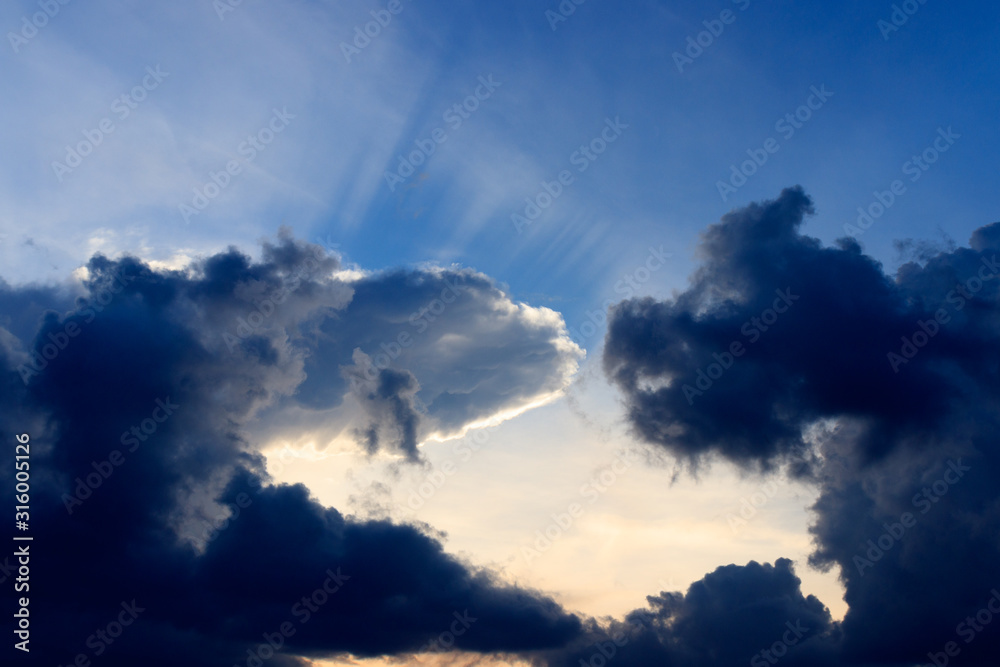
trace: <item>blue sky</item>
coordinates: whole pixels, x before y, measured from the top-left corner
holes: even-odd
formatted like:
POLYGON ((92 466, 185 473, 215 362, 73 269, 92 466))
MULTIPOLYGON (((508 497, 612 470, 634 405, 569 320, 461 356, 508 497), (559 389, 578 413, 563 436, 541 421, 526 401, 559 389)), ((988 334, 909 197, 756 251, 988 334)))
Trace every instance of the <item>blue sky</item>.
MULTIPOLYGON (((659 590, 682 590, 719 565, 792 558, 804 592, 816 594, 839 621, 852 601, 839 570, 807 565, 824 522, 813 505, 829 489, 784 471, 756 520, 737 531, 725 520, 766 483, 760 469, 714 445, 697 466, 656 437, 641 439, 640 399, 658 374, 628 353, 616 350, 640 384, 611 376, 604 348, 608 306, 642 295, 685 308, 693 323, 714 312, 706 276, 723 276, 720 245, 702 245, 704 232, 729 214, 730 227, 754 218, 747 205, 789 197, 784 189, 801 185, 816 211, 790 226, 829 248, 850 232, 888 277, 909 289, 918 279, 895 274, 908 261, 964 249, 973 233, 1000 218, 995 176, 1000 144, 1000 72, 996 66, 1000 6, 980 2, 957 6, 937 1, 820 3, 719 0, 711 3, 585 0, 451 4, 426 0, 332 1, 16 2, 0 7, 3 103, 0 113, 0 256, 11 360, 24 359, 38 342, 20 333, 42 321, 39 302, 69 318, 73 297, 93 293, 106 267, 88 262, 99 253, 117 263, 133 256, 166 281, 218 282, 248 280, 214 315, 202 313, 196 297, 180 309, 194 331, 234 330, 250 302, 312 242, 334 258, 320 297, 304 289, 265 328, 285 368, 246 374, 268 390, 240 416, 240 433, 265 457, 276 482, 304 483, 319 503, 367 520, 385 519, 447 532, 447 550, 516 584, 543 591, 570 613, 619 618, 659 590), (407 318, 448 284, 459 284, 475 301, 444 312, 442 322, 385 370, 399 402, 369 406, 351 380, 378 363, 379 343, 396 340, 407 318), (578 494, 580 483, 624 452, 637 457, 628 485, 614 485, 574 534, 533 565, 520 549, 578 494), (486 446, 417 511, 405 506, 430 471, 462 457, 459 448, 487 424, 495 424, 486 446), (400 409, 431 405, 408 435, 400 409), (238 270, 224 256, 232 246, 258 263, 238 270), (873 216, 869 227, 854 231, 860 208, 873 216), (317 307, 331 319, 310 329, 317 307), (404 465, 419 444, 420 467, 404 465)), ((180 530, 218 499, 225 474, 177 510, 180 530)), ((679 310, 662 319, 636 311, 632 323, 671 327, 685 349, 699 350, 679 310)), ((807 441, 818 448, 833 437, 824 405, 812 415, 807 441)), ((754 286, 759 275, 750 271, 716 284, 722 292, 754 286)), ((871 283, 844 279, 843 303, 865 300, 851 289, 871 283)), ((793 235, 781 240, 793 254, 809 243, 793 235)))
MULTIPOLYGON (((893 10, 874 4, 796 6, 792 3, 698 5, 584 3, 553 31, 541 5, 516 3, 477 8, 403 2, 401 12, 348 64, 339 46, 381 6, 310 3, 271 5, 246 2, 219 17, 209 2, 164 7, 95 5, 86 11, 71 3, 7 60, 8 90, 17 91, 7 108, 7 162, 3 219, 8 280, 55 279, 97 246, 113 251, 203 251, 273 233, 282 222, 308 238, 331 238, 351 262, 373 269, 431 261, 475 267, 506 282, 517 297, 553 300, 572 322, 645 256, 647 246, 666 244, 677 264, 649 287, 663 290, 683 283, 700 229, 736 205, 772 196, 784 186, 802 184, 818 203, 808 231, 829 243, 896 177, 907 160, 931 144, 939 127, 952 127, 962 138, 863 237, 865 248, 893 267, 895 238, 936 238, 941 227, 960 243, 997 208, 981 178, 995 152, 996 74, 989 61, 995 9, 983 4, 972 13, 927 3, 886 41, 878 26, 893 10), (233 157, 244 138, 264 127, 276 107, 296 118, 205 211, 186 224, 177 209, 233 157), (117 131, 60 184, 50 164, 106 116, 117 122, 117 131), (524 233, 518 235, 509 218, 563 169, 574 169, 575 181, 524 233), (413 177, 390 192, 383 173, 439 126, 448 137, 413 177), (781 148, 724 203, 716 184, 771 136, 781 148), (141 82, 146 67, 159 64, 170 75, 125 120, 110 112, 112 100, 141 82), (574 151, 597 136, 608 117, 629 127, 583 174, 569 160, 574 151), (806 102, 812 86, 826 86, 834 95, 790 138, 774 129, 777 121, 806 102), (735 18, 681 73, 672 56, 728 8, 735 18), (478 77, 491 75, 501 84, 457 129, 443 119, 444 112, 476 91, 478 77)), ((34 5, 14 2, 4 9, 4 23, 15 27, 34 5)))

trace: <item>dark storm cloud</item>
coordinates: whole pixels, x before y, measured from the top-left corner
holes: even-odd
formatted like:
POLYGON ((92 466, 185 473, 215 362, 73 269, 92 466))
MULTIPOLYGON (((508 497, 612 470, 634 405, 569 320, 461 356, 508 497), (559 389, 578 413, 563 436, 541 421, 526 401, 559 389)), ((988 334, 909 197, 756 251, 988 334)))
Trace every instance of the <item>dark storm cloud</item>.
POLYGON ((625 392, 629 421, 640 436, 686 458, 716 452, 733 460, 763 464, 806 448, 804 429, 821 418, 851 418, 866 424, 859 436, 863 450, 873 458, 927 430, 940 428, 967 391, 984 389, 990 383, 983 363, 997 360, 992 307, 1000 280, 991 279, 1000 269, 994 262, 996 231, 978 231, 973 247, 942 255, 924 265, 903 265, 895 281, 851 239, 829 248, 798 230, 813 204, 800 188, 785 189, 778 199, 731 212, 705 232, 700 251, 704 263, 692 277, 690 287, 668 303, 635 298, 612 308, 603 364, 610 378, 625 392), (960 295, 955 284, 976 278, 978 271, 991 275, 977 294, 960 295), (936 332, 911 360, 901 338, 924 340, 920 322, 936 332), (948 324, 935 323, 935 314, 943 309, 948 324))
POLYGON ((257 429, 263 439, 274 438, 291 429, 312 434, 320 430, 329 436, 347 430, 370 452, 389 451, 417 459, 416 444, 431 436, 458 435, 470 424, 524 408, 565 388, 583 352, 569 341, 562 318, 551 310, 514 303, 490 278, 469 270, 445 269, 399 270, 348 281, 333 277, 340 263, 317 247, 292 239, 288 230, 282 230, 278 244, 264 242, 260 263, 233 248, 196 263, 183 272, 153 272, 129 258, 116 263, 99 256, 91 260, 87 295, 74 310, 69 298, 44 289, 0 290, 0 303, 9 303, 16 316, 8 316, 17 339, 34 341, 35 350, 26 345, 16 365, 25 381, 44 373, 49 360, 61 355, 61 343, 102 322, 133 281, 142 280, 144 299, 170 304, 173 315, 186 319, 192 336, 213 353, 254 362, 224 382, 240 383, 245 372, 268 375, 276 391, 263 402, 249 392, 236 392, 255 415, 263 405, 274 405, 257 429), (42 297, 77 313, 34 337, 42 297), (25 308, 36 314, 34 324, 23 314, 25 308))
MULTIPOLYGON (((438 538, 413 526, 351 519, 314 501, 303 486, 271 486, 252 441, 255 417, 286 402, 305 377, 304 364, 322 322, 354 297, 350 287, 330 277, 338 262, 285 235, 256 263, 232 248, 182 271, 154 271, 138 260, 96 257, 89 263, 88 296, 68 312, 35 313, 38 329, 28 341, 6 333, 0 340, 3 451, 0 481, 12 498, 14 434, 31 434, 31 574, 30 585, 31 655, 40 664, 69 664, 82 654, 96 665, 235 665, 269 654, 265 636, 284 647, 269 665, 303 664, 294 656, 400 654, 417 650, 454 629, 454 648, 485 652, 533 650, 561 645, 578 634, 581 622, 540 593, 507 587, 444 552, 438 538)), ((400 369, 381 376, 375 393, 384 400, 418 389, 413 377, 400 369)), ((15 609, 10 580, 2 586, 4 609, 15 609)), ((394 423, 407 423, 404 409, 398 405, 394 423)))
MULTIPOLYGON (((639 298, 618 305, 611 314, 604 364, 609 376, 625 391, 629 419, 639 436, 693 461, 715 452, 751 470, 764 470, 805 450, 815 463, 796 472, 817 484, 820 494, 815 506, 813 566, 838 568, 849 608, 845 618, 816 649, 815 664, 872 665, 949 664, 992 665, 1000 651, 1000 541, 1000 486, 1000 453, 997 448, 1000 340, 1000 223, 976 229, 967 247, 906 241, 896 245, 912 258, 890 277, 850 239, 828 248, 798 230, 813 204, 798 187, 774 200, 732 212, 706 231, 701 250, 704 262, 685 291, 668 303, 639 298), (777 289, 797 297, 790 303, 777 301, 777 289), (733 341, 742 343, 743 351, 728 358, 733 341)), ((705 664, 681 660, 664 664, 705 664)))
POLYGON ((55 288, 38 286, 24 286, 13 289, 0 277, 0 327, 20 340, 28 340, 36 333, 38 326, 38 313, 48 309, 66 311, 73 307, 73 299, 66 291, 55 288))
MULTIPOLYGON (((39 655, 60 665, 95 650, 88 638, 135 600, 141 615, 100 658, 104 664, 244 664, 281 633, 282 652, 269 664, 297 664, 294 656, 407 654, 449 637, 456 649, 516 652, 544 665, 707 665, 916 665, 960 656, 961 665, 993 666, 1000 647, 1000 506, 998 429, 998 224, 976 230, 967 248, 909 244, 914 259, 890 277, 851 240, 827 248, 798 231, 812 204, 799 188, 774 200, 733 212, 706 232, 702 265, 687 290, 668 303, 636 298, 612 309, 604 367, 626 394, 631 422, 641 436, 685 458, 719 453, 754 471, 803 453, 812 464, 796 471, 817 485, 811 564, 839 569, 850 611, 836 624, 820 601, 803 594, 790 562, 722 566, 682 593, 663 592, 619 621, 580 620, 540 594, 503 586, 445 553, 429 529, 353 519, 313 501, 304 486, 269 486, 253 441, 259 418, 288 409, 326 411, 343 403, 363 407, 358 436, 373 450, 388 446, 414 458, 421 428, 456 427, 501 404, 489 397, 521 379, 539 393, 561 385, 540 383, 531 359, 561 370, 572 366, 576 353, 558 340, 559 326, 547 312, 512 304, 493 283, 473 272, 401 272, 345 283, 330 277, 336 261, 311 255, 309 247, 284 237, 257 265, 233 249, 184 272, 155 272, 136 260, 90 262, 89 297, 68 314, 46 314, 29 344, 9 333, 0 338, 3 437, 32 432, 33 611, 39 655), (81 329, 26 385, 16 368, 58 341, 71 321, 81 329), (488 323, 507 335, 523 334, 503 357, 488 323), (108 463, 113 448, 124 451, 121 463, 108 463), (328 392, 317 377, 340 383, 328 392)), ((13 485, 10 453, 0 469, 5 489, 13 485)))
POLYGON ((873 464, 863 464, 855 452, 859 426, 847 422, 824 436, 820 448, 826 460, 820 480, 820 496, 814 506, 816 520, 811 529, 817 545, 810 562, 820 567, 839 567, 849 609, 843 622, 845 661, 850 664, 889 658, 904 663, 931 663, 930 654, 941 654, 952 641, 960 649, 962 665, 992 665, 1000 651, 1000 599, 990 602, 1000 583, 1000 494, 996 483, 1000 469, 995 437, 999 427, 994 400, 976 399, 977 409, 959 415, 943 430, 925 433, 918 451, 900 450, 873 464))
POLYGON ((540 660, 553 667, 611 664, 627 667, 649 665, 719 667, 748 664, 757 667, 781 661, 781 665, 811 667, 837 664, 834 658, 839 632, 838 626, 831 622, 829 611, 814 596, 802 596, 799 580, 787 559, 778 559, 774 565, 751 562, 745 566, 729 565, 718 568, 690 586, 686 594, 667 592, 648 597, 649 608, 632 611, 622 620, 599 625, 593 622, 583 637, 569 650, 541 656, 540 660))

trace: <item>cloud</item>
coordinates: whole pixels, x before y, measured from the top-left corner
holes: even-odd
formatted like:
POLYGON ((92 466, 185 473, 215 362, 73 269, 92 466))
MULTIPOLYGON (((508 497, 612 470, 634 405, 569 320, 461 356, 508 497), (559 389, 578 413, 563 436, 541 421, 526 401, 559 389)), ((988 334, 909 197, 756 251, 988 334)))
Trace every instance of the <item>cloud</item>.
POLYGON ((745 566, 729 565, 718 568, 690 586, 686 593, 664 592, 647 598, 650 607, 634 610, 622 620, 601 624, 592 621, 587 633, 568 650, 547 654, 543 659, 552 667, 575 667, 580 664, 653 665, 720 667, 739 664, 768 665, 780 660, 782 665, 835 665, 833 658, 839 631, 826 608, 814 596, 804 596, 789 559, 779 559, 772 565, 751 561, 745 566))
POLYGON ((560 314, 548 309, 515 302, 488 277, 469 269, 430 269, 410 271, 400 270, 360 278, 350 283, 354 297, 345 307, 321 321, 315 329, 315 352, 305 360, 306 377, 295 395, 297 423, 319 426, 332 417, 343 420, 358 412, 366 416, 363 420, 351 419, 353 427, 369 450, 386 449, 414 456, 416 442, 459 435, 471 424, 483 423, 501 415, 510 415, 559 395, 577 369, 583 351, 570 340, 560 314), (354 399, 344 404, 345 395, 354 399))
MULTIPOLYGON (((265 243, 258 263, 234 249, 206 258, 182 271, 154 271, 138 259, 94 257, 88 264, 87 295, 67 311, 40 313, 35 336, 27 341, 4 329, 0 339, 0 380, 5 404, 0 431, 8 443, 19 433, 30 433, 31 513, 31 650, 34 658, 68 665, 79 653, 103 664, 246 664, 254 654, 266 657, 270 641, 282 644, 271 665, 303 664, 300 656, 407 654, 430 645, 479 652, 523 651, 559 646, 578 634, 581 621, 538 592, 504 585, 495 575, 451 557, 429 528, 355 519, 317 503, 303 486, 272 485, 255 442, 255 428, 267 414, 288 405, 312 370, 306 360, 321 347, 325 323, 359 299, 359 290, 334 278, 339 263, 284 233, 276 243, 265 243), (134 615, 119 636, 117 622, 125 604, 134 615)), ((419 386, 409 370, 382 370, 375 392, 381 400, 402 394, 415 399, 419 386)), ((499 326, 512 327, 512 312, 526 312, 522 331, 558 331, 547 316, 512 304, 497 310, 499 326)), ((6 288, 0 298, 13 302, 65 305, 55 290, 6 288)), ((405 423, 406 407, 387 402, 369 415, 381 425, 405 423)), ((13 446, 3 452, 2 487, 14 488, 13 446)), ((430 385, 445 387, 450 363, 440 358, 441 376, 430 375, 430 385)), ((505 403, 483 399, 475 410, 500 409, 505 403)), ((4 604, 13 609, 13 586, 4 585, 4 604)), ((541 337, 530 346, 545 358, 541 337)), ((485 347, 499 365, 505 354, 485 347)), ((479 380, 490 385, 488 369, 479 380)))
POLYGON ((700 250, 703 260, 688 289, 666 302, 635 298, 612 308, 604 362, 609 377, 624 391, 630 424, 641 438, 695 464, 718 454, 748 470, 770 474, 779 463, 818 486, 820 494, 814 505, 812 566, 839 569, 849 608, 840 628, 833 628, 816 664, 870 665, 939 662, 961 654, 962 664, 991 665, 1000 647, 991 621, 1000 599, 991 601, 1000 577, 1000 496, 995 483, 1000 467, 996 446, 1000 318, 999 288, 1000 223, 976 229, 967 247, 901 242, 912 258, 891 277, 852 240, 843 238, 830 248, 798 231, 813 204, 800 188, 790 188, 774 200, 733 211, 707 230, 700 250))
POLYGON ((994 435, 998 426, 993 400, 979 400, 976 410, 959 415, 940 431, 925 433, 919 450, 902 449, 873 464, 863 464, 854 451, 859 426, 848 422, 827 433, 820 444, 826 462, 819 481, 820 495, 813 508, 817 518, 810 530, 817 546, 809 561, 820 568, 838 567, 849 609, 843 621, 845 665, 887 656, 901 662, 926 663, 953 641, 960 648, 962 664, 992 665, 1000 648, 1000 637, 989 623, 993 611, 979 613, 990 604, 1000 612, 1000 600, 990 603, 1000 577, 1000 545, 995 538, 1000 530, 1000 498, 995 481, 1000 470, 994 435))
POLYGON ((981 283, 982 291, 969 300, 953 290, 958 280, 975 279, 978 270, 992 267, 996 232, 987 227, 974 237, 977 249, 962 248, 923 265, 905 264, 894 280, 851 239, 841 239, 835 247, 825 247, 798 230, 813 204, 800 188, 785 189, 778 199, 732 211, 705 232, 700 252, 704 262, 692 277, 690 287, 668 302, 637 297, 612 308, 603 364, 608 375, 625 393, 629 422, 640 437, 690 460, 715 452, 737 462, 767 465, 808 448, 807 428, 826 418, 850 418, 864 423, 859 447, 873 458, 944 424, 968 388, 978 386, 986 377, 969 359, 995 357, 988 346, 990 318, 981 308, 995 298, 998 281, 981 283), (900 339, 923 339, 920 322, 938 332, 912 360, 900 339), (936 311, 951 317, 949 324, 934 324, 936 311))
POLYGON ((398 371, 390 368, 376 369, 370 357, 356 347, 354 355, 355 365, 344 369, 345 376, 351 381, 354 398, 363 408, 369 419, 368 425, 355 431, 355 436, 363 442, 370 455, 376 453, 384 440, 386 430, 391 432, 390 438, 409 460, 416 461, 419 457, 417 450, 417 428, 420 418, 415 402, 419 384, 413 374, 408 371, 398 371), (367 375, 374 376, 370 380, 367 375))
MULTIPOLYGON (((56 637, 37 650, 57 663, 97 652, 90 633, 108 626, 133 599, 142 615, 105 651, 121 663, 243 664, 281 638, 276 664, 301 664, 301 657, 401 655, 438 648, 487 653, 515 653, 556 667, 613 658, 616 664, 720 665, 737 664, 838 665, 915 664, 958 651, 966 665, 989 665, 1000 648, 990 607, 1000 576, 1000 494, 997 490, 997 280, 993 274, 1000 224, 977 229, 967 247, 922 248, 890 278, 849 239, 827 248, 797 230, 813 205, 800 189, 789 189, 776 200, 732 212, 705 233, 703 261, 689 288, 667 303, 635 298, 612 308, 604 364, 613 381, 624 391, 633 428, 656 446, 692 461, 719 454, 764 475, 801 453, 809 464, 792 471, 817 485, 812 566, 839 568, 850 610, 838 624, 819 600, 803 594, 790 561, 721 566, 682 593, 662 592, 621 620, 579 619, 539 592, 512 587, 446 553, 431 527, 353 518, 315 502, 305 487, 270 484, 259 451, 261 429, 281 429, 301 417, 306 428, 363 407, 350 424, 370 451, 396 451, 414 460, 419 440, 520 408, 559 390, 578 358, 556 313, 511 302, 489 278, 467 270, 426 269, 340 280, 339 262, 284 234, 254 262, 235 249, 199 261, 183 271, 153 270, 139 260, 94 257, 88 265, 85 297, 67 311, 43 313, 30 341, 24 316, 12 317, 0 337, 3 436, 32 433, 32 521, 39 549, 32 559, 35 636, 56 637), (698 386, 699 369, 713 382, 698 386), (684 395, 689 382, 702 393, 684 395)), ((0 298, 9 303, 66 305, 59 289, 3 287, 0 298)), ((8 450, 0 479, 13 487, 13 459, 8 450)))
MULTIPOLYGON (((170 303, 170 315, 185 320, 189 333, 225 368, 223 384, 243 383, 245 374, 272 378, 274 390, 266 395, 235 392, 248 403, 241 409, 258 418, 260 443, 296 432, 316 438, 322 448, 346 432, 370 452, 400 453, 415 461, 418 442, 460 435, 472 425, 502 419, 558 396, 576 371, 583 352, 569 338, 559 313, 514 302, 489 277, 467 269, 427 268, 358 276, 342 270, 338 260, 323 253, 319 247, 293 239, 288 229, 281 230, 278 243, 263 242, 261 261, 255 263, 235 247, 198 261, 183 270, 158 270, 129 257, 114 262, 98 254, 88 264, 89 299, 61 320, 51 312, 52 327, 33 339, 40 355, 29 360, 26 344, 17 365, 26 380, 45 372, 45 346, 72 321, 82 329, 107 327, 118 307, 126 308, 138 289, 144 298, 170 303)), ((18 313, 11 325, 21 340, 31 340, 35 333, 25 313, 40 311, 39 298, 46 297, 63 312, 72 311, 69 297, 41 288, 8 289, 0 295, 18 313)))

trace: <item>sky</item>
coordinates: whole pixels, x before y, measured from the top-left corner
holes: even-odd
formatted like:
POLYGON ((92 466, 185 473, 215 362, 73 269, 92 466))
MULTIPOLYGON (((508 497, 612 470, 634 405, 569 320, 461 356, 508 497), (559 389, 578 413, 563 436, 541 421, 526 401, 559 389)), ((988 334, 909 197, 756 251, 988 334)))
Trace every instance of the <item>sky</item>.
POLYGON ((12 517, 0 574, 10 664, 93 665, 591 665, 993 665, 1000 650, 999 458, 997 447, 1000 201, 995 185, 1000 80, 995 57, 1000 10, 990 3, 892 2, 801 3, 724 0, 708 3, 578 0, 490 3, 183 0, 171 4, 13 0, 1 7, 0 104, 0 480, 12 517))

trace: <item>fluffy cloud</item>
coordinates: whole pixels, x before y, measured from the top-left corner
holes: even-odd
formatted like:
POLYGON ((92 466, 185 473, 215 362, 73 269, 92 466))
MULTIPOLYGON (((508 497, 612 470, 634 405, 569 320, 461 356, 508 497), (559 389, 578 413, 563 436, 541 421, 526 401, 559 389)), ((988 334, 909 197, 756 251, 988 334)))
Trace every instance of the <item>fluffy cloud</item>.
MULTIPOLYGON (((430 645, 482 652, 533 650, 561 645, 578 634, 581 621, 538 592, 502 585, 491 572, 471 567, 448 554, 431 530, 383 521, 360 521, 318 504, 303 486, 271 485, 255 444, 255 427, 267 414, 297 405, 296 393, 318 368, 308 361, 317 354, 333 366, 336 357, 323 351, 327 336, 337 336, 330 322, 367 309, 371 328, 379 324, 377 304, 359 305, 366 289, 337 279, 338 261, 286 236, 266 245, 258 263, 232 248, 181 271, 154 271, 139 260, 96 257, 88 264, 87 296, 65 312, 36 313, 36 333, 27 340, 5 329, 0 341, 0 380, 5 408, 0 423, 5 442, 26 431, 31 437, 31 651, 34 658, 68 665, 79 653, 103 664, 230 665, 268 655, 267 637, 283 646, 269 665, 304 664, 299 656, 406 654, 430 645), (115 625, 122 613, 131 623, 119 637, 115 625)), ((533 320, 530 308, 500 303, 497 289, 478 276, 475 289, 489 292, 500 330, 535 336, 523 346, 511 339, 507 355, 488 340, 457 343, 460 365, 478 349, 485 361, 478 372, 484 393, 455 381, 474 406, 453 410, 450 425, 519 404, 529 393, 550 390, 549 385, 530 387, 534 369, 521 374, 523 394, 499 398, 504 381, 492 378, 490 366, 507 374, 526 359, 565 364, 573 352, 556 344, 561 327, 544 313, 533 320)), ((411 370, 384 369, 374 391, 383 402, 396 395, 427 403, 411 370)), ((60 308, 67 301, 53 290, 5 288, 0 297, 6 304, 48 303, 60 308)), ((403 439, 412 444, 417 417, 400 415, 406 406, 385 402, 368 416, 386 428, 412 417, 403 439)), ((436 361, 439 376, 419 365, 420 382, 444 392, 454 367, 445 354, 436 361)), ((6 447, 0 477, 3 488, 13 489, 13 447, 6 447)), ((344 369, 365 340, 344 341, 344 369)), ((5 607, 14 608, 12 585, 2 587, 5 607)), ((472 309, 485 319, 491 308, 472 309)), ((341 374, 329 376, 349 389, 341 374)), ((356 334, 350 326, 340 340, 356 334)), ((447 324, 434 335, 447 336, 447 324)))
POLYGON ((993 226, 977 231, 972 246, 933 259, 925 266, 907 264, 893 280, 849 238, 829 248, 798 230, 813 204, 800 188, 791 188, 775 200, 733 211, 706 231, 700 251, 703 261, 689 288, 667 303, 647 298, 625 301, 612 309, 603 364, 608 375, 626 394, 629 421, 640 436, 682 457, 695 458, 714 452, 741 463, 762 464, 808 449, 807 429, 825 418, 850 418, 866 425, 858 435, 863 452, 874 458, 946 423, 967 392, 989 388, 988 364, 998 357, 990 342, 997 328, 993 306, 1000 281, 993 278, 1000 269, 994 262, 997 231, 993 226), (962 296, 956 283, 976 280, 981 270, 992 279, 978 282, 979 292, 962 296), (936 321, 938 311, 949 320, 946 324, 936 321), (903 338, 926 346, 904 345, 903 338))
POLYGON ((719 667, 744 664, 761 665, 773 664, 780 659, 782 664, 793 666, 834 665, 831 654, 839 634, 837 624, 831 622, 829 611, 814 596, 802 596, 799 580, 788 559, 779 559, 774 565, 751 562, 745 566, 729 565, 718 568, 690 586, 686 594, 667 592, 648 597, 649 608, 632 612, 622 620, 600 625, 592 622, 586 633, 571 649, 545 655, 542 660, 553 667, 571 667, 610 663, 623 666, 662 665, 719 667))
POLYGON ((414 456, 416 442, 460 434, 470 424, 481 423, 498 415, 511 414, 558 395, 575 371, 582 352, 569 338, 560 315, 553 311, 514 303, 490 278, 470 270, 432 269, 417 271, 396 271, 362 278, 350 284, 355 297, 343 309, 330 314, 315 328, 315 352, 305 361, 306 378, 294 397, 302 412, 295 413, 299 424, 319 424, 332 417, 345 420, 358 411, 366 418, 352 421, 352 428, 369 450, 386 448, 414 456), (352 399, 343 406, 345 395, 352 399))
MULTIPOLYGON (((607 373, 625 394, 629 420, 639 437, 693 463, 719 454, 752 471, 772 473, 778 463, 789 462, 789 472, 811 479, 821 490, 814 508, 812 565, 839 568, 850 610, 814 664, 913 664, 962 656, 962 664, 991 665, 1000 648, 992 620, 1000 600, 991 600, 1000 581, 1000 498, 996 483, 1000 468, 996 445, 1000 323, 1000 223, 976 229, 967 247, 933 248, 904 241, 900 247, 920 250, 891 277, 850 238, 828 248, 798 230, 813 204, 800 188, 791 188, 774 200, 733 211, 706 231, 701 249, 703 261, 687 289, 668 302, 636 298, 612 308, 604 362, 607 373)), ((705 664, 684 659, 666 664, 705 664)))

